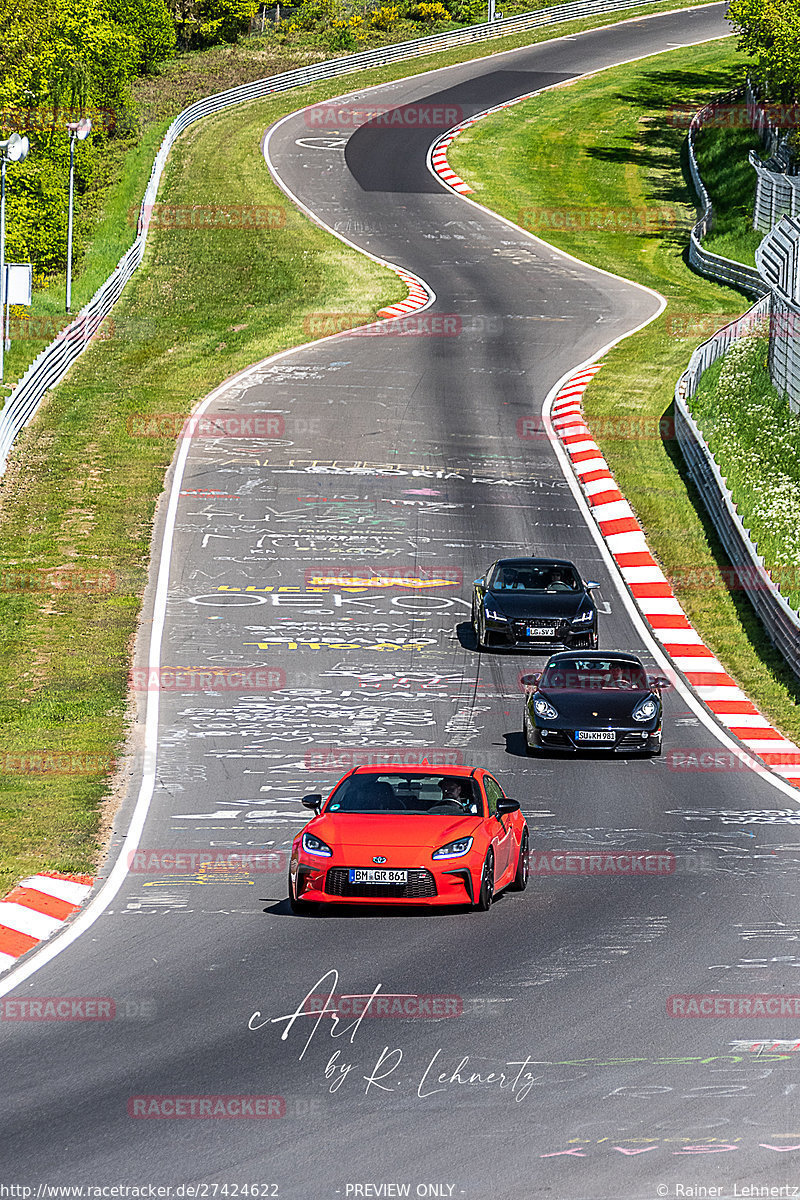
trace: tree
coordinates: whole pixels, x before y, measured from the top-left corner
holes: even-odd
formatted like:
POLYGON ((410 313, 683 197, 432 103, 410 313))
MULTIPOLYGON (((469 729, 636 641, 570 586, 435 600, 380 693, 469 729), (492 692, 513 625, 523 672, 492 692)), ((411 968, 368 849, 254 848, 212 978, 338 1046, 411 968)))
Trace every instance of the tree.
POLYGON ((758 59, 757 72, 771 99, 788 101, 800 93, 800 0, 731 0, 728 15, 740 35, 739 48, 758 59))

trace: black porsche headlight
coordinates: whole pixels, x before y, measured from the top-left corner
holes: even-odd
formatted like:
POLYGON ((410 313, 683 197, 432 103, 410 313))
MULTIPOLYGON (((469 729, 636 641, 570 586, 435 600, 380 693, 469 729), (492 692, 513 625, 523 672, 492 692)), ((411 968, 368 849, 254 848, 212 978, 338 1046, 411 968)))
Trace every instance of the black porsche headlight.
POLYGON ((633 719, 640 722, 645 722, 649 721, 655 717, 658 711, 658 702, 652 697, 647 697, 638 704, 633 711, 633 719))

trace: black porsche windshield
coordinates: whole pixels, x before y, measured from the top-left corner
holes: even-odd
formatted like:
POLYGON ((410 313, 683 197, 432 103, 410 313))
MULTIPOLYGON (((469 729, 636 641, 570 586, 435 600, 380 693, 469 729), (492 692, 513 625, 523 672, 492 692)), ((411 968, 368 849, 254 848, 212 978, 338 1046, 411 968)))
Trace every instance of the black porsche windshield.
POLYGON ((325 809, 326 813, 382 813, 418 815, 450 815, 479 814, 479 793, 474 780, 459 776, 420 776, 386 773, 353 775, 345 779, 335 791, 325 809))
POLYGON ((489 581, 489 590, 494 592, 539 593, 577 592, 581 590, 581 582, 576 572, 572 567, 564 565, 533 565, 522 562, 516 563, 509 562, 496 565, 489 581))
POLYGON ((561 661, 548 667, 542 676, 540 687, 549 690, 577 691, 592 690, 606 691, 625 690, 648 690, 648 681, 645 671, 640 665, 618 660, 585 660, 575 659, 561 661))

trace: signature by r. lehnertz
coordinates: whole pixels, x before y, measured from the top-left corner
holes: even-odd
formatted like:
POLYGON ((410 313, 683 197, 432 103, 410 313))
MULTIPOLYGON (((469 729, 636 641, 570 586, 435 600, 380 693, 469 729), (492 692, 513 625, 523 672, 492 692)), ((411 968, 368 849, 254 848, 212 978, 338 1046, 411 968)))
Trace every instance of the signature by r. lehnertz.
MULTIPOLYGON (((405 1092, 409 1086, 416 1086, 416 1096, 422 1100, 454 1088, 500 1089, 512 1094, 516 1102, 524 1100, 540 1079, 531 1068, 536 1062, 531 1056, 518 1060, 504 1062, 498 1069, 477 1071, 470 1067, 470 1054, 463 1055, 454 1068, 445 1067, 444 1050, 438 1047, 422 1068, 413 1070, 410 1077, 405 1074, 409 1064, 400 1072, 405 1056, 403 1048, 385 1045, 371 1067, 348 1060, 350 1050, 336 1049, 325 1064, 324 1075, 331 1093, 347 1087, 364 1085, 364 1094, 405 1092)), ((368 996, 362 998, 361 1010, 354 1020, 345 1022, 330 1002, 337 992, 339 972, 332 968, 320 978, 299 1002, 293 1012, 279 1016, 265 1016, 258 1009, 249 1017, 248 1028, 255 1032, 274 1025, 282 1025, 281 1041, 288 1040, 297 1025, 301 1038, 309 1027, 304 1022, 310 1019, 312 1024, 298 1057, 302 1061, 325 1021, 328 1025, 328 1036, 334 1039, 343 1038, 345 1046, 352 1046, 370 1007, 383 990, 379 983, 368 996), (318 1004, 321 995, 325 1003, 318 1004)))

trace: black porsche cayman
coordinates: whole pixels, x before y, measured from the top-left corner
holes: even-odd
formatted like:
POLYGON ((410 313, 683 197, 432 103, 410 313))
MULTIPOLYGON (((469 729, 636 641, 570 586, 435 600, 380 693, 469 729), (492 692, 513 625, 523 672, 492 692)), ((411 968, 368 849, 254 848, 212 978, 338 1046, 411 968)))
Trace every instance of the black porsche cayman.
POLYGON ((570 561, 545 558, 509 558, 497 560, 481 579, 474 580, 472 604, 472 626, 478 649, 495 648, 523 648, 551 650, 558 646, 573 648, 595 648, 597 644, 597 607, 590 593, 601 585, 593 581, 584 583, 575 565, 570 561))
POLYGON ((669 684, 664 677, 649 677, 640 659, 629 652, 563 652, 552 656, 541 674, 522 677, 527 686, 523 728, 528 754, 552 749, 577 751, 586 749, 628 753, 660 754, 662 742, 662 710, 661 689, 669 684))

